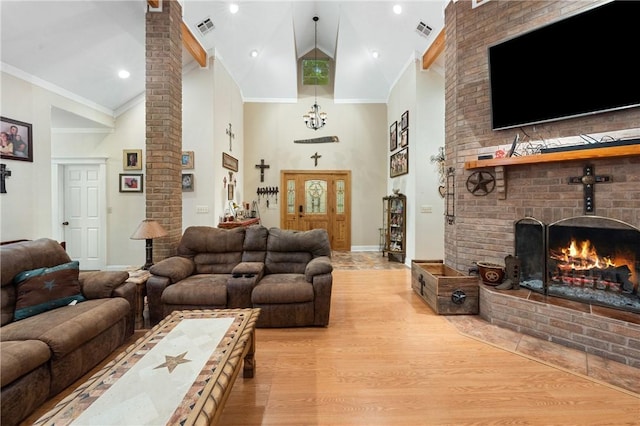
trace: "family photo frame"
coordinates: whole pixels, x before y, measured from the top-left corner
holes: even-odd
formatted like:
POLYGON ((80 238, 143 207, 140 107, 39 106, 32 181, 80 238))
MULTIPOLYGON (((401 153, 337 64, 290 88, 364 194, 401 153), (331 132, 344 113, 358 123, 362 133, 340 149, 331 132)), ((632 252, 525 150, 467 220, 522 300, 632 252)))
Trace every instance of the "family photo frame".
POLYGON ((33 162, 33 147, 32 124, 4 117, 0 117, 0 157, 6 159, 33 162))
POLYGON ((408 173, 408 148, 405 148, 390 156, 390 177, 392 178, 398 176, 403 175, 408 173))
POLYGON ((194 190, 194 175, 191 173, 185 173, 187 174, 182 174, 182 191, 185 192, 193 192, 194 190))
POLYGON ((182 151, 181 160, 182 168, 185 169, 194 169, 194 151, 182 151))
POLYGON ((397 128, 397 121, 396 121, 390 125, 390 151, 394 151, 397 147, 397 135, 398 137, 397 128))
POLYGON ((119 174, 119 192, 126 193, 143 193, 143 174, 129 174, 125 173, 123 174, 119 174))
POLYGON ((123 151, 123 170, 142 170, 142 149, 128 149, 123 151))

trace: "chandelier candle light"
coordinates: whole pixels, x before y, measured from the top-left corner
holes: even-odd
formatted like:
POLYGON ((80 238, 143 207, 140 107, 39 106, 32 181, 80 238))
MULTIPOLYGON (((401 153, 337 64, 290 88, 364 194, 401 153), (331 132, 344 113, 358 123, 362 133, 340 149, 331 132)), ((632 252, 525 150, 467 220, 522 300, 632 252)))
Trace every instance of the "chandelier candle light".
MULTIPOLYGON (((314 96, 315 100, 313 105, 308 113, 303 116, 304 121, 307 127, 314 130, 317 130, 321 128, 326 124, 327 116, 326 112, 320 112, 320 107, 317 102, 317 87, 318 83, 317 78, 317 71, 315 71, 314 96)), ((317 23, 319 19, 316 15, 313 19, 315 27, 314 44, 314 61, 317 67, 317 23)))

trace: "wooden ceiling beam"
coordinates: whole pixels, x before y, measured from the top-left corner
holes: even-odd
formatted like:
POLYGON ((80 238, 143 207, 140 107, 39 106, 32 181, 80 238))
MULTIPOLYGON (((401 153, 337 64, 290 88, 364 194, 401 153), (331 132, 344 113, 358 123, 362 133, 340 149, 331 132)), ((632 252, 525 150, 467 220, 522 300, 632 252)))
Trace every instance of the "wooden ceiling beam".
POLYGON ((187 26, 183 21, 181 25, 183 45, 187 50, 191 54, 201 67, 206 67, 207 63, 207 54, 205 50, 199 42, 191 32, 187 26))
POLYGON ((445 28, 443 28, 438 35, 434 41, 424 54, 422 58, 422 69, 425 70, 429 68, 435 61, 440 54, 444 51, 445 45, 445 28))
MULTIPOLYGON (((181 23, 181 29, 183 45, 201 67, 206 67, 207 63, 207 54, 205 50, 187 26, 183 20, 181 23)), ((149 7, 157 9, 161 6, 161 0, 146 0, 149 7)))

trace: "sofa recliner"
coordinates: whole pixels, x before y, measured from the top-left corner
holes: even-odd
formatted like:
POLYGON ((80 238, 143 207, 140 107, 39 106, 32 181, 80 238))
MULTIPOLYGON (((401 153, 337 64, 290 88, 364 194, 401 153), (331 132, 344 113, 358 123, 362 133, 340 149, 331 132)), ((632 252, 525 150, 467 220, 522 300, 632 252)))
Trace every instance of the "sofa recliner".
POLYGON ((189 227, 185 231, 177 248, 177 255, 162 260, 150 268, 151 276, 147 282, 147 294, 150 320, 153 325, 175 310, 261 307, 257 327, 327 326, 329 322, 332 284, 331 248, 326 230, 292 231, 255 225, 247 228, 224 229, 202 226, 189 227))
POLYGON ((1 425, 15 425, 34 412, 40 405, 60 392, 88 372, 126 341, 134 332, 135 283, 126 282, 129 275, 124 271, 98 271, 86 272, 78 271, 77 281, 84 301, 38 313, 23 319, 16 320, 15 315, 18 298, 18 288, 13 278, 24 272, 68 264, 71 260, 62 246, 54 240, 44 238, 0 246, 1 314, 0 343, 1 425))

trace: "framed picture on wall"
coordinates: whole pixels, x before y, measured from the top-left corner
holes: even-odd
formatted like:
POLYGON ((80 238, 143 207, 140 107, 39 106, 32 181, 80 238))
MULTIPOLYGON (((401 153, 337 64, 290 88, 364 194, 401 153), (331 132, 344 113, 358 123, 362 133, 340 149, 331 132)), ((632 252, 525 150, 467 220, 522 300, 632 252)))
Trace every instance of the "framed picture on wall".
POLYGON ((228 192, 227 197, 228 195, 228 201, 230 201, 234 199, 234 184, 229 183, 227 186, 227 190, 228 192))
POLYGON ((231 170, 235 172, 238 172, 238 160, 230 155, 226 153, 223 152, 222 157, 222 164, 224 168, 231 170))
POLYGON ((394 151, 397 147, 397 121, 396 121, 390 125, 390 151, 394 151))
POLYGON ((134 150, 128 149, 130 150, 123 150, 123 170, 142 170, 142 150, 134 150))
POLYGON ((409 137, 408 134, 409 133, 408 128, 401 131, 400 143, 400 147, 402 148, 407 146, 409 137))
POLYGON ((182 174, 182 191, 185 192, 193 192, 194 190, 194 176, 191 172, 186 174, 182 174))
POLYGON ((4 117, 0 117, 0 153, 1 158, 15 160, 33 162, 32 124, 15 120, 4 117))
POLYGON ((407 110, 403 114, 402 113, 400 125, 401 123, 401 129, 403 130, 408 128, 409 121, 409 111, 407 110))
POLYGON ((390 176, 391 178, 402 175, 408 173, 408 148, 405 148, 390 156, 390 176))
POLYGON ((181 160, 182 168, 185 169, 193 169, 194 167, 194 151, 183 151, 181 156, 181 160))
POLYGON ((119 174, 119 192, 126 192, 143 193, 143 174, 128 174, 119 174))

